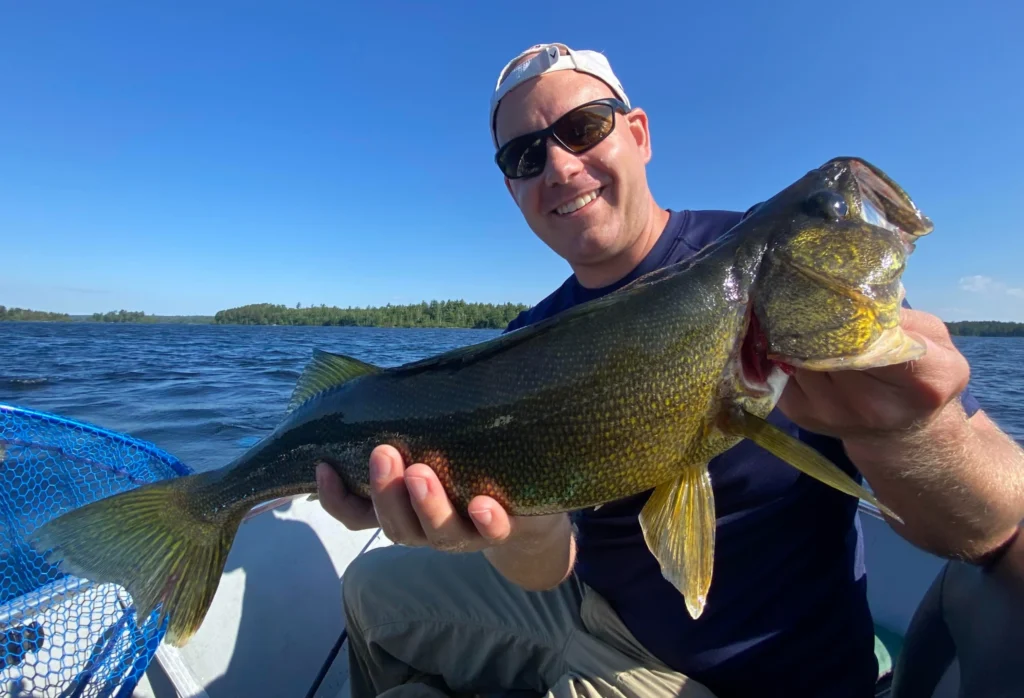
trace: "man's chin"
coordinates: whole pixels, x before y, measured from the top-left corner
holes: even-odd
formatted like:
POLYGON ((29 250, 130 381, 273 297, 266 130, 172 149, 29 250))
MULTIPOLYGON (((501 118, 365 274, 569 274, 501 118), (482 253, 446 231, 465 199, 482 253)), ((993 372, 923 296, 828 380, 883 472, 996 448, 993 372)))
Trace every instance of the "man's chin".
POLYGON ((579 264, 591 265, 599 263, 613 257, 620 252, 623 246, 620 237, 607 221, 603 221, 599 224, 575 227, 558 225, 552 226, 542 238, 557 254, 574 265, 579 264))
POLYGON ((564 256, 571 264, 578 266, 593 266, 609 261, 621 252, 621 245, 613 238, 603 236, 574 241, 564 256))

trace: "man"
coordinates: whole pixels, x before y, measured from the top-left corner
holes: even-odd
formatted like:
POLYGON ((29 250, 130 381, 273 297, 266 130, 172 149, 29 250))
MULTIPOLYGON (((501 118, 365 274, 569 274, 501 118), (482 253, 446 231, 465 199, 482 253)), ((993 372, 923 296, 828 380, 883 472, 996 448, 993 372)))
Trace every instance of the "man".
MULTIPOLYGON (((718 517, 714 581, 703 616, 694 621, 645 546, 637 518, 647 494, 570 516, 512 519, 487 496, 470 503, 470 522, 456 515, 433 472, 423 464, 405 464, 393 448, 383 445, 371 455, 372 503, 347 493, 325 465, 317 470, 321 501, 328 511, 351 529, 379 526, 398 545, 362 556, 347 569, 344 584, 353 695, 483 693, 522 689, 533 693, 659 696, 870 696, 877 672, 854 499, 819 484, 745 441, 710 463, 718 517)), ((568 263, 573 273, 561 287, 510 325, 511 330, 612 291, 640 275, 691 256, 742 219, 741 212, 664 210, 655 202, 644 176, 652 145, 648 117, 632 106, 607 61, 600 54, 551 45, 530 48, 503 69, 492 100, 491 129, 507 188, 533 232, 568 263), (540 141, 535 132, 558 125, 540 141)), ((984 563, 1008 545, 1024 513, 1024 454, 995 427, 966 390, 970 370, 937 317, 907 310, 904 327, 927 344, 927 355, 912 365, 832 374, 796 372, 770 420, 868 480, 877 494, 906 518, 896 530, 914 544, 940 555, 984 563)))

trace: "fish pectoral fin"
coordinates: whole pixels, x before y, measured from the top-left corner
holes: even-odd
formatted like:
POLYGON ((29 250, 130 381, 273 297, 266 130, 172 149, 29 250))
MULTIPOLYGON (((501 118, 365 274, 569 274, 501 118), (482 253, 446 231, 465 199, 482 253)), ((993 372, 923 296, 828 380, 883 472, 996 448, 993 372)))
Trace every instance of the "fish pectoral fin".
POLYGON ((723 429, 729 433, 747 438, 800 471, 848 495, 868 501, 890 517, 902 523, 902 519, 880 501, 869 491, 855 481, 837 466, 811 447, 777 428, 765 420, 738 406, 723 413, 723 429))
POLYGON ((380 372, 381 368, 352 357, 314 349, 312 359, 299 377, 286 411, 290 412, 313 396, 325 390, 342 384, 357 377, 380 372))
POLYGON ((713 495, 709 473, 706 464, 699 467, 686 467, 676 479, 657 486, 640 513, 639 519, 647 545, 659 563, 663 576, 682 593, 689 614, 696 620, 703 612, 712 576, 716 521, 713 495))

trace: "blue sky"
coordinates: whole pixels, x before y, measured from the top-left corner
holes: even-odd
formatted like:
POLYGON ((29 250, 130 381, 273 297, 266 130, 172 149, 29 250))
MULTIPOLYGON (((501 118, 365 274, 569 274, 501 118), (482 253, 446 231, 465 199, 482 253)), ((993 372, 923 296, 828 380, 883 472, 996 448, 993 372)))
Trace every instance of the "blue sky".
POLYGON ((747 208, 833 155, 856 154, 874 161, 904 185, 936 223, 936 233, 920 242, 905 278, 911 303, 948 319, 990 318, 1024 320, 1024 235, 1020 207, 1024 199, 1024 49, 1019 39, 1024 13, 1014 2, 710 3, 360 3, 355 11, 338 2, 0 2, 0 297, 0 304, 78 313, 124 308, 164 314, 207 313, 248 302, 361 305, 449 298, 535 303, 565 278, 569 268, 534 237, 519 215, 492 161, 486 104, 498 70, 514 53, 538 41, 558 41, 606 52, 635 104, 650 115, 654 156, 648 172, 655 198, 666 208, 747 208))

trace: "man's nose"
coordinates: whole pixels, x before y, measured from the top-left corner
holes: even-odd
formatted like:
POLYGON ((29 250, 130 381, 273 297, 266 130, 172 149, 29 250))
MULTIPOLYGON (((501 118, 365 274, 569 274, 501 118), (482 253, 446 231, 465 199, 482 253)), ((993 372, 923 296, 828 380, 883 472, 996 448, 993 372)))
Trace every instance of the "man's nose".
POLYGON ((552 185, 566 183, 583 170, 583 164, 579 157, 557 144, 553 139, 549 139, 547 145, 547 165, 545 169, 545 179, 547 184, 552 185))

